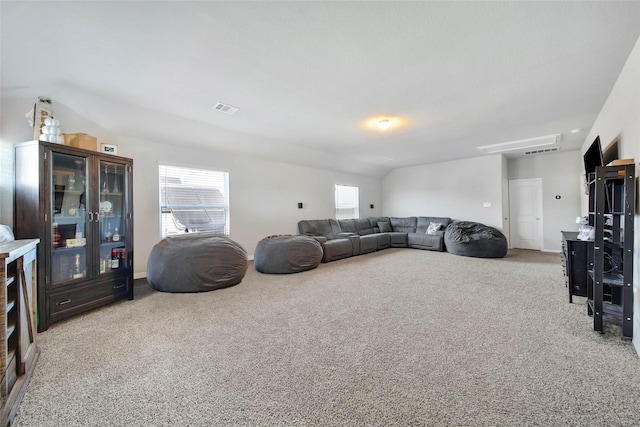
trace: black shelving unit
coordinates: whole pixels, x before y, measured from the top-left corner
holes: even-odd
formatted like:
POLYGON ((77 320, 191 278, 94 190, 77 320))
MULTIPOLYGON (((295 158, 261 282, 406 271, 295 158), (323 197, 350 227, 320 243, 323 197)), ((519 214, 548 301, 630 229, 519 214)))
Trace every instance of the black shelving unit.
POLYGON ((622 326, 622 336, 631 338, 633 334, 633 264, 635 193, 635 164, 598 167, 595 173, 588 176, 589 194, 589 221, 595 230, 595 238, 593 246, 593 268, 589 270, 588 301, 588 315, 593 316, 594 330, 603 332, 603 322, 608 321, 622 326))

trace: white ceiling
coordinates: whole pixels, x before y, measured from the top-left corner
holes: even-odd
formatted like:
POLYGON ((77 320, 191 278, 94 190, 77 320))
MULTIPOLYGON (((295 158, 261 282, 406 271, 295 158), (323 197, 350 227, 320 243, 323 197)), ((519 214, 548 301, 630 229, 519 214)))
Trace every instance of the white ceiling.
POLYGON ((2 98, 26 98, 46 96, 87 117, 114 134, 186 145, 210 147, 217 151, 250 153, 256 156, 343 171, 380 176, 397 167, 458 159, 484 155, 474 147, 559 133, 562 151, 579 149, 640 34, 640 2, 393 2, 21 2, 1 1, 1 73, 2 98), (366 128, 366 119, 387 115, 402 120, 403 126, 383 133, 366 128), (240 108, 234 116, 211 110, 218 101, 240 108))

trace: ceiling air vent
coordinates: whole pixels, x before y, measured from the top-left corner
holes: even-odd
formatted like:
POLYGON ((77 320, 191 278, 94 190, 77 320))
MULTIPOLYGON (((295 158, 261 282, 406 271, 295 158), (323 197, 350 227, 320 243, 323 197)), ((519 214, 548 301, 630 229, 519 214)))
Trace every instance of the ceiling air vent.
POLYGON ((524 155, 531 155, 548 153, 555 152, 559 151, 559 147, 554 147, 550 148, 540 149, 526 151, 525 150, 524 155))
POLYGON ((560 134, 553 134, 544 136, 525 139, 477 147, 476 148, 486 154, 493 154, 532 149, 539 147, 557 146, 560 134))
POLYGON ((217 103, 213 108, 215 110, 231 115, 235 114, 239 109, 236 107, 221 103, 217 103))

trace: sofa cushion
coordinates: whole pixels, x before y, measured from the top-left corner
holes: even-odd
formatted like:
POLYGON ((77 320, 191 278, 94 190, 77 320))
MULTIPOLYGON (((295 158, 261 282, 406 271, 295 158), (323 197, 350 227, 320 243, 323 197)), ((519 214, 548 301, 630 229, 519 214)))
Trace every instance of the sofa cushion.
POLYGON ((350 232, 361 236, 364 235, 372 234, 376 232, 370 223, 368 219, 364 218, 357 218, 355 219, 342 219, 337 221, 341 228, 342 232, 350 232))
POLYGON ((390 221, 389 217, 369 217, 367 218, 369 222, 371 227, 375 233, 381 232, 379 227, 380 223, 388 223, 390 226, 390 221))
POLYGON ((350 257, 353 255, 353 250, 352 241, 349 239, 335 239, 329 240, 321 244, 323 248, 323 252, 322 263, 324 263, 350 257))
POLYGON ((376 234, 378 246, 378 250, 386 249, 387 248, 391 247, 391 240, 390 236, 397 233, 380 233, 376 234))
POLYGON ((408 233, 408 247, 416 249, 421 249, 437 251, 444 251, 444 239, 443 234, 445 233, 438 231, 442 234, 433 235, 422 233, 408 233))
POLYGON ((340 226, 335 219, 325 219, 321 220, 303 220, 298 222, 298 230, 300 235, 315 236, 323 236, 330 240, 333 239, 339 238, 338 235, 341 231, 340 226))
POLYGON ((359 240, 360 246, 360 254, 364 254, 376 251, 378 250, 378 238, 379 234, 367 234, 369 235, 360 236, 359 240))
POLYGON ((377 233, 371 225, 368 219, 364 218, 360 218, 358 219, 354 219, 354 223, 358 234, 361 236, 377 233))
POLYGON ((381 233, 384 235, 388 235, 390 240, 390 247, 399 248, 406 248, 408 245, 408 233, 394 232, 388 233, 381 233))
POLYGON ((417 217, 401 217, 403 218, 395 217, 391 217, 390 221, 393 231, 396 232, 415 233, 416 231, 417 221, 417 217))
POLYGON ((379 228, 379 232, 383 233, 388 232, 393 232, 390 222, 377 222, 378 228, 379 228))
POLYGON ((339 219, 341 220, 336 220, 339 225, 340 228, 343 233, 346 232, 357 234, 357 230, 356 228, 355 221, 352 219, 339 219))
POLYGON ((415 232, 420 233, 426 234, 430 223, 439 223, 443 225, 440 230, 444 231, 451 222, 451 218, 445 217, 424 217, 422 216, 417 218, 417 226, 415 232))

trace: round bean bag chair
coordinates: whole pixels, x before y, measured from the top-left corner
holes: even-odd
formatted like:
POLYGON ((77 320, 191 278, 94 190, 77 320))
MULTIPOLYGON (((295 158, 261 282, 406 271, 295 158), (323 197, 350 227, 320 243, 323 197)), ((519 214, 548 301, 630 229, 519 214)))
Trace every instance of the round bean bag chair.
POLYGON ((245 250, 237 243, 226 237, 218 235, 191 234, 165 238, 153 247, 147 262, 147 279, 150 286, 158 291, 169 292, 198 292, 209 291, 235 285, 241 282, 248 267, 247 255, 245 250))
POLYGON ((475 222, 461 221, 449 224, 446 229, 444 235, 444 241, 447 251, 453 254, 472 257, 489 258, 501 258, 505 256, 508 249, 508 245, 506 237, 497 229, 475 222))
POLYGON ((254 254, 254 264, 255 268, 258 272, 271 274, 283 274, 296 273, 313 269, 317 267, 321 261, 323 256, 323 250, 321 244, 315 239, 311 237, 299 235, 283 235, 279 236, 270 236, 265 238, 258 242, 254 254))

